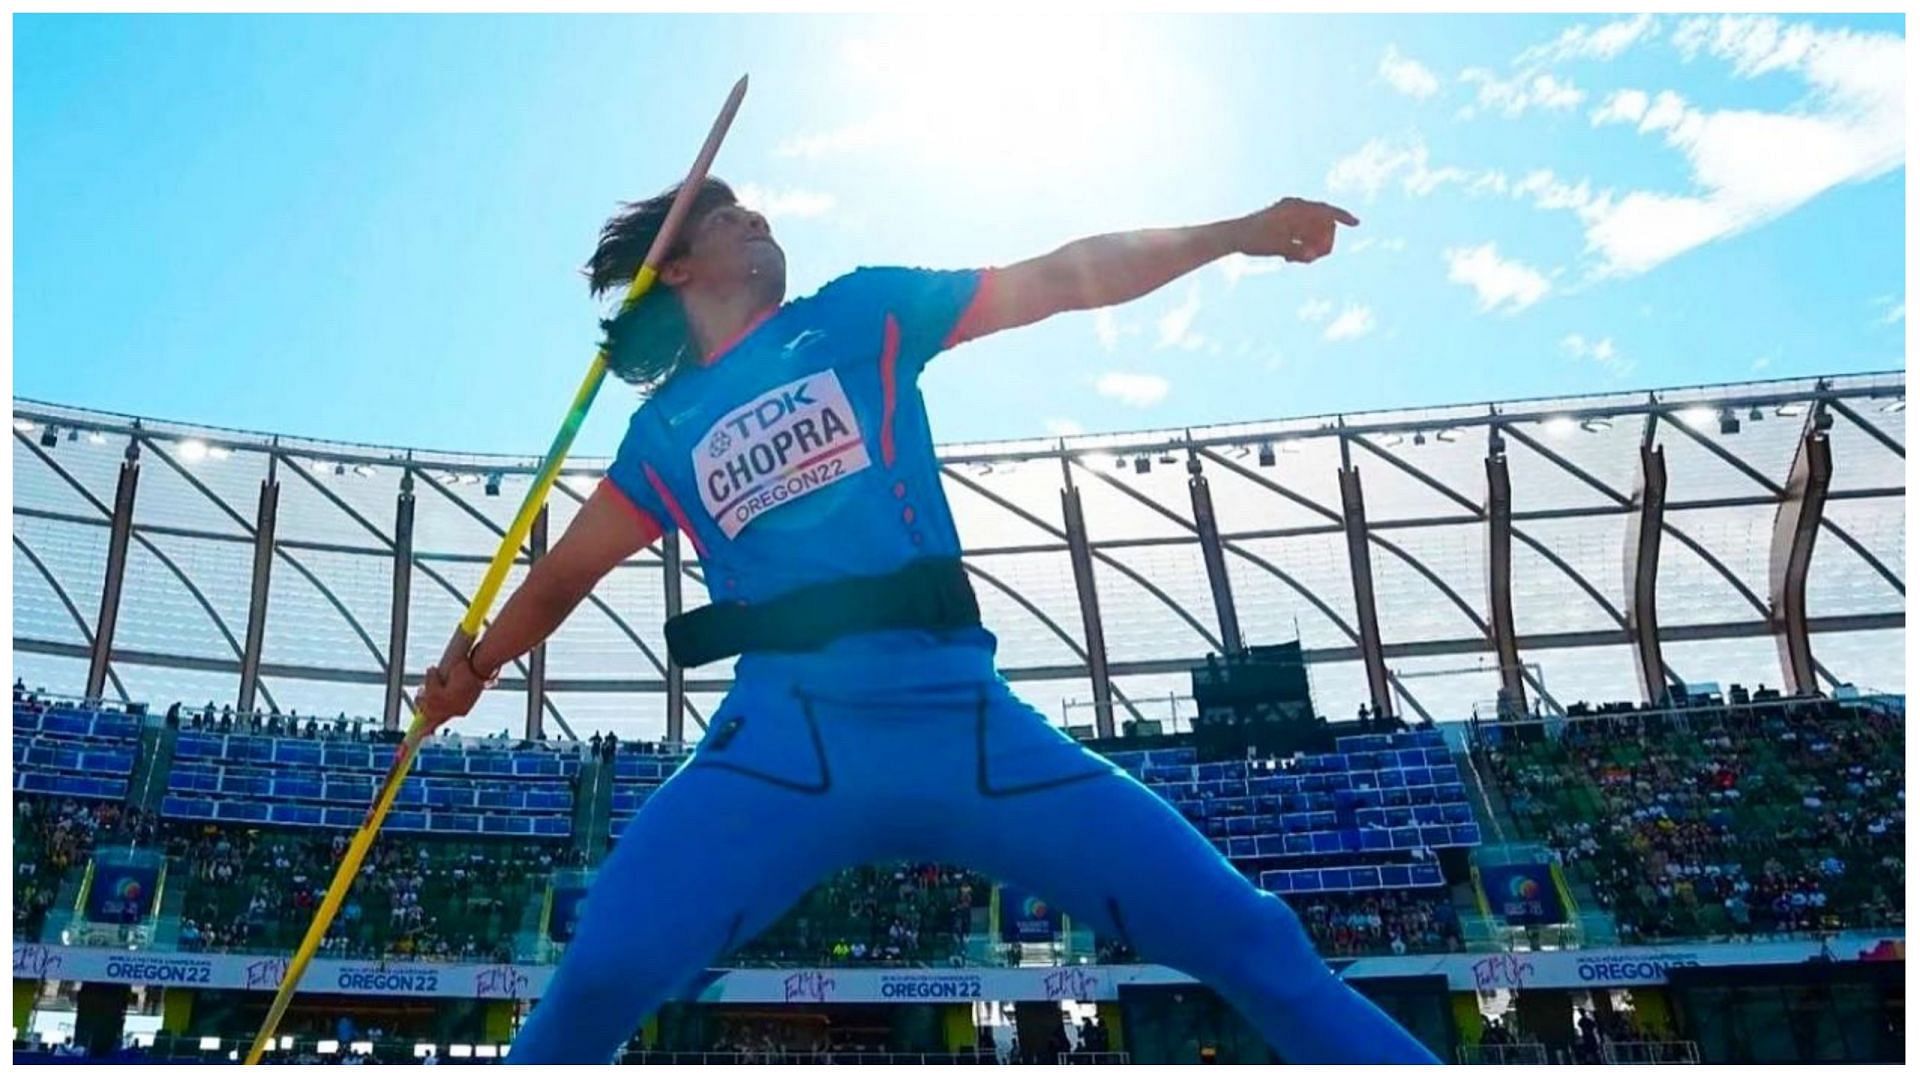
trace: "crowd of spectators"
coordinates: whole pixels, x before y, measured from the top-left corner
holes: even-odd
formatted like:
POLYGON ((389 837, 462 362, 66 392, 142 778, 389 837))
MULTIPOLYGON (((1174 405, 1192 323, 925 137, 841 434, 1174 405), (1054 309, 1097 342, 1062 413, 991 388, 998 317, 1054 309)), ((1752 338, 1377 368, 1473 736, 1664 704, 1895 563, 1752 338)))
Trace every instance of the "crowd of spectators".
MULTIPOLYGON (((571 845, 515 841, 457 841, 387 833, 377 840, 321 945, 322 955, 505 962, 512 959, 512 941, 529 901, 542 892, 552 871, 581 864, 571 845)), ((271 831, 211 823, 183 823, 167 830, 167 853, 190 874, 179 946, 188 952, 293 947, 305 931, 350 841, 342 832, 271 831)))
POLYGON ((1461 930, 1454 908, 1443 892, 1420 893, 1403 889, 1343 894, 1319 893, 1289 898, 1292 905, 1319 951, 1325 956, 1339 957, 1458 951, 1462 948, 1461 930))
POLYGON ((964 959, 966 937, 973 927, 976 908, 984 908, 991 898, 991 884, 985 878, 965 870, 929 864, 896 864, 858 868, 841 872, 819 885, 770 929, 736 952, 736 957, 757 962, 857 966, 957 964, 964 959))
POLYGON ((14 881, 14 936, 28 941, 38 937, 69 869, 84 865, 100 845, 150 841, 156 827, 151 819, 122 803, 20 794, 16 796, 13 833, 14 881))
POLYGON ((1704 933, 1738 935, 1896 925, 1903 922, 1904 812, 1903 730, 1899 718, 1883 710, 1798 699, 1692 714, 1683 725, 1669 718, 1570 723, 1556 736, 1535 744, 1512 743, 1483 751, 1488 775, 1497 781, 1518 821, 1548 843, 1556 858, 1592 887, 1599 903, 1614 912, 1625 939, 1651 939, 1704 933))

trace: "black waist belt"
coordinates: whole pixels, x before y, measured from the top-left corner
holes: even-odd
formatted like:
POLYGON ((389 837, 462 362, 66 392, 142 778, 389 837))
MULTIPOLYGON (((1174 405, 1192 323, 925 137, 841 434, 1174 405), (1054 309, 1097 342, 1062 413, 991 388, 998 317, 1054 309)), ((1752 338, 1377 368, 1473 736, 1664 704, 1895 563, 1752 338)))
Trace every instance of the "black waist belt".
POLYGON ((801 588, 762 603, 731 602, 707 605, 666 621, 665 632, 670 656, 683 667, 693 667, 749 652, 804 652, 819 649, 841 637, 864 632, 900 629, 950 630, 980 625, 978 602, 959 559, 931 558, 918 560, 888 574, 847 578, 801 588))

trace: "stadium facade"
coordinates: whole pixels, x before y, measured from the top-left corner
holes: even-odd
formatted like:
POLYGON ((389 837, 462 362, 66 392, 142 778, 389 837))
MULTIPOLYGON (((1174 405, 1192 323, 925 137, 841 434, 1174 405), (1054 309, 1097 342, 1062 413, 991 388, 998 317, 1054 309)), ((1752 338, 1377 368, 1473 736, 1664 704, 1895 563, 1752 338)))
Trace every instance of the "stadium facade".
MULTIPOLYGON (((1417 720, 1485 715, 1501 697, 1552 714, 1577 701, 1651 701, 1664 685, 1705 682, 1901 693, 1904 680, 1904 372, 1890 372, 942 448, 945 483, 987 624, 1000 636, 1002 669, 1031 702, 1071 727, 1181 718, 1194 660, 1245 645, 1300 640, 1322 714, 1349 717, 1364 705, 1417 720)), ((306 715, 399 717, 410 685, 438 653, 525 492, 537 459, 348 444, 123 416, 16 399, 14 406, 15 676, 51 692, 154 704, 228 702, 306 715)), ((619 568, 535 659, 518 663, 461 730, 695 739, 729 684, 720 666, 683 673, 667 661, 664 616, 704 601, 699 562, 669 539, 619 568)), ((513 578, 570 521, 606 462, 572 460, 513 578)))

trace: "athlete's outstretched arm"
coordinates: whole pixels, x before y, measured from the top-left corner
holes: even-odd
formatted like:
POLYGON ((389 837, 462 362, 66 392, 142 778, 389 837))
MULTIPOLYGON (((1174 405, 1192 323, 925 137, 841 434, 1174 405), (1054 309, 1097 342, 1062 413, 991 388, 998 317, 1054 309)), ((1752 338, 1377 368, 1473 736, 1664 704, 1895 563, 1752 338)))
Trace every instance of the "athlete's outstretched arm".
POLYGON ((435 726, 467 713, 501 667, 538 645, 554 632, 606 574, 630 556, 661 537, 660 526, 634 508, 617 492, 604 483, 584 504, 558 543, 537 562, 471 651, 466 663, 456 664, 446 671, 430 666, 417 702, 423 715, 435 726))
POLYGON ((1075 241, 1057 250, 995 271, 992 286, 969 315, 962 337, 971 338, 1032 323, 1061 312, 1105 307, 1131 301, 1225 255, 1274 256, 1294 262, 1309 263, 1333 251, 1336 225, 1357 226, 1359 221, 1345 210, 1323 203, 1289 198, 1245 217, 1185 228, 1143 230, 1098 236, 1075 241))

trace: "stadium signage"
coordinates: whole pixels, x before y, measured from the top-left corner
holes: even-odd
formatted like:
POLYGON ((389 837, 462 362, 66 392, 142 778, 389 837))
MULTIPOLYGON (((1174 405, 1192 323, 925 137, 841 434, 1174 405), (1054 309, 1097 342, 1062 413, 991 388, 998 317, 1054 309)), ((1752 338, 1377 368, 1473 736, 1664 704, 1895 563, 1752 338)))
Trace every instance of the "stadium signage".
POLYGON ((974 1001, 987 1000, 982 996, 983 981, 979 975, 953 974, 932 975, 914 974, 910 975, 883 975, 880 979, 880 996, 882 1000, 921 1001, 974 1001))
MULTIPOLYGON (((924 1003, 982 1001, 1115 1000, 1124 986, 1190 985, 1193 980, 1167 967, 1137 965, 966 969, 748 969, 712 971, 691 1000, 710 1003, 924 1003)), ((1603 988, 1663 984, 1674 969, 1806 962, 1821 957, 1824 948, 1817 939, 1741 944, 1705 944, 1687 948, 1644 948, 1504 954, 1463 954, 1357 958, 1334 970, 1344 980, 1441 975, 1454 990, 1603 988)), ((15 943, 13 978, 37 982, 50 980, 271 992, 288 970, 285 956, 166 953, 15 943)), ((384 964, 323 959, 314 961, 302 982, 306 988, 327 992, 408 997, 538 1000, 553 975, 551 966, 416 963, 384 964)), ((1827 954, 1846 961, 1889 950, 1886 934, 1839 934, 1825 945, 1827 954)))
POLYGON ((338 968, 332 983, 337 989, 350 992, 377 992, 427 996, 438 996, 441 977, 447 965, 351 965, 338 968))

